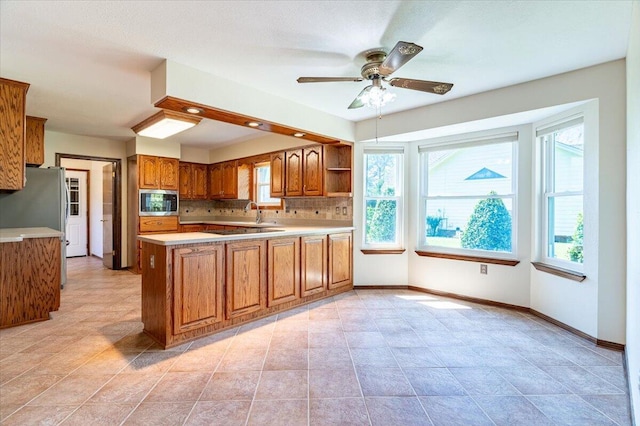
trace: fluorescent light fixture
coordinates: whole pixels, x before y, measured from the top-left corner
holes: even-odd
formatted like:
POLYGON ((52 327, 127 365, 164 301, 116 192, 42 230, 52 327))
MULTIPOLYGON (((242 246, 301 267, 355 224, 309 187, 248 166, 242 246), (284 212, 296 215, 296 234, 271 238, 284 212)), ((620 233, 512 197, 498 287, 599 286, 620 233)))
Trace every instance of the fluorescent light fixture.
POLYGON ((138 135, 152 138, 163 139, 193 127, 200 122, 203 118, 167 110, 162 110, 133 127, 132 130, 138 135))

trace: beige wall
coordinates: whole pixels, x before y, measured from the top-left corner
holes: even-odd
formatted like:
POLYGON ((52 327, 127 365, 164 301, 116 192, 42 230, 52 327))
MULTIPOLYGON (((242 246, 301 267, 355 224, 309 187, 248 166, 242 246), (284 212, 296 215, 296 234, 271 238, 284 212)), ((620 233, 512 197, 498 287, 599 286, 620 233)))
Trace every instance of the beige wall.
POLYGON ((210 164, 212 163, 246 157, 269 152, 294 148, 310 144, 303 140, 293 137, 276 134, 266 133, 264 137, 253 139, 216 149, 212 149, 209 153, 210 164))
POLYGON ((45 162, 42 167, 55 166, 55 153, 90 156, 121 160, 122 167, 121 198, 121 205, 123 214, 121 231, 122 235, 121 258, 121 263, 122 267, 129 266, 127 261, 128 257, 127 250, 127 177, 126 144, 125 142, 63 133, 45 130, 45 162))
POLYGON ((633 8, 631 32, 626 61, 627 91, 627 220, 627 277, 627 296, 626 315, 627 331, 626 354, 628 362, 628 377, 631 393, 632 405, 635 409, 635 424, 640 425, 640 261, 640 240, 638 236, 640 232, 640 174, 634 171, 640 162, 640 12, 640 2, 635 2, 633 8))

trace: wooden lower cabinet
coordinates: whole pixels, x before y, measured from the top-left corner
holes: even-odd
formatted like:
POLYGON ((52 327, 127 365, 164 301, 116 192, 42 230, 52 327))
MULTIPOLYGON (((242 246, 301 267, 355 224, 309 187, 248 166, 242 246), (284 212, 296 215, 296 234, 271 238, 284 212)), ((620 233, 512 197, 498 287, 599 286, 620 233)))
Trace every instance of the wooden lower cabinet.
POLYGON ((301 291, 302 297, 308 296, 325 291, 327 288, 327 235, 320 235, 318 236, 305 236, 301 237, 301 265, 300 269, 301 281, 301 291))
POLYGON ((331 234, 328 236, 329 240, 329 259, 328 288, 333 289, 344 286, 352 285, 352 233, 341 233, 337 234, 331 234))
POLYGON ((247 240, 227 243, 226 248, 226 318, 230 319, 258 311, 266 307, 266 240, 247 240))
POLYGON ((206 246, 187 248, 181 248, 173 250, 173 264, 174 268, 173 283, 173 332, 177 334, 219 322, 223 320, 224 253, 224 242, 206 246))
POLYGON ((267 306, 271 307, 282 303, 294 301, 300 297, 300 237, 269 240, 268 243, 268 301, 267 306))

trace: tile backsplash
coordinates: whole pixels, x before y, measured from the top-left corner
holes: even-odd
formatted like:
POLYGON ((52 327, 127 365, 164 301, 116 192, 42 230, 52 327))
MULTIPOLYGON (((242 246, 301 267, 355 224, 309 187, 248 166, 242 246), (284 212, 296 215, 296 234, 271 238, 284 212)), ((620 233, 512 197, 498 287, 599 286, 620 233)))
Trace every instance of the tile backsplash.
MULTIPOLYGON (((277 210, 262 210, 263 221, 271 221, 281 219, 333 220, 352 221, 353 217, 353 199, 348 197, 327 198, 319 197, 317 198, 285 198, 284 203, 284 208, 277 210)), ((186 218, 191 217, 218 216, 243 217, 255 218, 255 210, 244 212, 244 208, 247 204, 247 200, 181 200, 179 210, 180 216, 186 218)))

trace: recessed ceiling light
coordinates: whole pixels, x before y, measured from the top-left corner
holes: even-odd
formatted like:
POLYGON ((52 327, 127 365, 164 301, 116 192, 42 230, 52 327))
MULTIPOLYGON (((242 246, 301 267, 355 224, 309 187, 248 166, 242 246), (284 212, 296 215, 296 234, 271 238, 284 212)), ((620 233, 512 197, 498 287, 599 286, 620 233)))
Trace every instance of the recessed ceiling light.
POLYGON ((306 133, 301 132, 297 132, 292 135, 295 137, 300 138, 306 135, 304 134, 306 133))
POLYGON ((204 112, 204 110, 200 108, 192 106, 190 107, 186 107, 185 106, 184 111, 192 114, 203 114, 204 112))
POLYGON ((246 123, 247 126, 255 128, 260 126, 263 124, 258 122, 252 121, 246 123))

